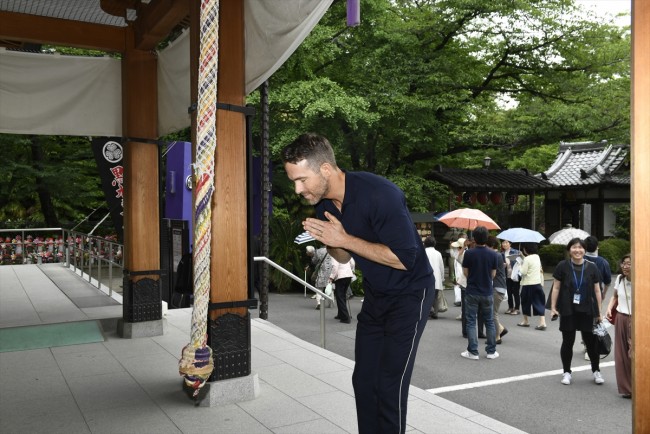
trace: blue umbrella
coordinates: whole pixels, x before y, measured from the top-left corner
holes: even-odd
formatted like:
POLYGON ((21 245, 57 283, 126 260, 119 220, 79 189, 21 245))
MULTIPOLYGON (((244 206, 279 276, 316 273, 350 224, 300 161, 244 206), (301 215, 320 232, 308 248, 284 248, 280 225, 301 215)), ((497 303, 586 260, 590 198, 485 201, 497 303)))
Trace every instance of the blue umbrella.
POLYGON ((510 228, 498 234, 496 238, 509 241, 513 243, 522 243, 529 242, 538 243, 546 239, 541 233, 536 231, 524 228, 510 228))

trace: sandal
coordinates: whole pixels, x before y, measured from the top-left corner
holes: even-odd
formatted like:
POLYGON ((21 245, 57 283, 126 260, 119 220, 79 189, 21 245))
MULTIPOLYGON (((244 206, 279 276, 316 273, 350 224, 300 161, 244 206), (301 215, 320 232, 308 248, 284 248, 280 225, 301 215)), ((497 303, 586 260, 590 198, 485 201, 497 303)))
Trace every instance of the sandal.
POLYGON ((517 326, 524 327, 530 327, 530 324, 526 323, 518 323, 517 326))
POLYGON ((543 331, 546 330, 546 326, 544 325, 539 325, 535 327, 535 330, 539 330, 543 331))

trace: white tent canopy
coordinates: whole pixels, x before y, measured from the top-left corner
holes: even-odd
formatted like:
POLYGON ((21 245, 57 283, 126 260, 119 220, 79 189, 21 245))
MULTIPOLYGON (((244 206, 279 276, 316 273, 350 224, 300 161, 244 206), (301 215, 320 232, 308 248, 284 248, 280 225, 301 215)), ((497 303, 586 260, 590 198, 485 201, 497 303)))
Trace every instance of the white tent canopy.
MULTIPOLYGON (((101 136, 122 136, 121 64, 119 60, 108 57, 98 58, 9 51, 0 47, 0 133, 55 135, 101 136)), ((326 12, 333 0, 304 0, 288 2, 284 0, 245 0, 246 66, 246 94, 250 93, 277 70, 302 42, 326 12)), ((163 135, 191 125, 188 110, 190 105, 189 32, 186 32, 158 55, 158 111, 159 119, 158 134, 163 135)))

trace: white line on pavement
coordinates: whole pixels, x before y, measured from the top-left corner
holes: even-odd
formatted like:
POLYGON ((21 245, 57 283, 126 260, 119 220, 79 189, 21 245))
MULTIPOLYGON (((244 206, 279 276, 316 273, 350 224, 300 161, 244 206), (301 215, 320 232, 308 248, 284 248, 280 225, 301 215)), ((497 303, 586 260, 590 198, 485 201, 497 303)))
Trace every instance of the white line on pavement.
MULTIPOLYGON (((526 380, 543 377, 562 374, 563 370, 559 368, 559 370, 548 371, 504 378, 477 382, 437 388, 427 389, 427 392, 434 394, 439 394, 449 392, 469 389, 507 383, 526 380)), ((571 369, 573 372, 591 369, 591 365, 586 365, 571 369)), ((605 367, 614 366, 614 361, 609 361, 611 362, 600 363, 600 368, 605 367)))

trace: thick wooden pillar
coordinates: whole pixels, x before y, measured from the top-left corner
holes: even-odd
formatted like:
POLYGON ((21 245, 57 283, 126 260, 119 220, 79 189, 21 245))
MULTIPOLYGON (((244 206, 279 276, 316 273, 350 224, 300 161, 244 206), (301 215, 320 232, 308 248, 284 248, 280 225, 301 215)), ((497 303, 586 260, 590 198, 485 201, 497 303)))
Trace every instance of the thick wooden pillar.
POLYGON ((134 36, 131 28, 127 32, 126 50, 122 60, 123 135, 128 139, 124 144, 124 261, 125 268, 124 289, 124 322, 131 323, 160 320, 162 316, 160 278, 159 193, 159 153, 157 144, 139 142, 137 139, 157 139, 157 61, 153 52, 134 49, 134 36), (127 138, 136 138, 135 142, 127 138))
MULTIPOLYGON (((212 253, 211 272, 213 276, 211 298, 212 303, 248 299, 247 282, 247 238, 248 234, 247 219, 247 161, 246 157, 245 116, 243 112, 224 109, 217 109, 217 144, 215 174, 215 198, 212 211, 212 253)), ((243 108, 245 96, 244 55, 244 19, 243 0, 221 1, 219 39, 218 102, 243 108)), ((247 312, 246 307, 225 311, 241 315, 247 312)), ((216 318, 217 313, 211 317, 216 318)))
MULTIPOLYGON (((215 176, 215 192, 212 205, 212 219, 211 302, 223 306, 210 312, 208 340, 215 354, 215 370, 211 378, 215 380, 246 376, 251 373, 250 350, 250 315, 246 307, 226 308, 230 303, 243 302, 248 299, 247 188, 247 173, 245 115, 241 111, 219 108, 216 117, 217 141, 215 176)), ((244 52, 244 0, 220 1, 218 92, 218 103, 242 108, 245 99, 244 52)))
POLYGON ((650 3, 646 0, 632 0, 632 120, 631 163, 632 189, 631 194, 632 216, 631 227, 634 295, 633 302, 633 344, 634 348, 633 365, 633 429, 636 434, 650 432, 650 349, 648 345, 650 338, 650 325, 644 312, 650 311, 650 269, 647 264, 650 253, 650 235, 645 220, 650 213, 650 33, 650 3))

